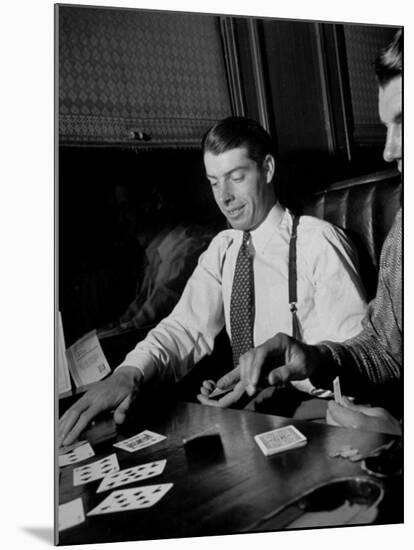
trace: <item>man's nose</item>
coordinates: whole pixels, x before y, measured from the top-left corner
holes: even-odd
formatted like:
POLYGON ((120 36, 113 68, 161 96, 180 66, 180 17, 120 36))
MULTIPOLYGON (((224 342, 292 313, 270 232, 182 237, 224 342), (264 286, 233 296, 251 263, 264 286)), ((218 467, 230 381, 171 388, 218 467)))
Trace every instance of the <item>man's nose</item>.
POLYGON ((227 182, 223 182, 221 186, 220 193, 220 198, 221 202, 225 205, 229 204, 234 198, 230 184, 227 182))
POLYGON ((391 162, 400 158, 401 158, 401 131, 397 128, 392 127, 388 129, 387 134, 386 142, 383 153, 383 157, 386 162, 391 162))

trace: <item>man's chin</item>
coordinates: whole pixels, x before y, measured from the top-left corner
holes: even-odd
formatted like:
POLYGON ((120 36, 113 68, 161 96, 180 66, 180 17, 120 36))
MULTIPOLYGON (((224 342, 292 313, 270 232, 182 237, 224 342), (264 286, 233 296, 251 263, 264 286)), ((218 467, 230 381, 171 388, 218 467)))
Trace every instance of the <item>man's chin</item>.
POLYGON ((227 220, 233 230, 234 229, 244 231, 248 231, 249 229, 249 224, 242 220, 231 220, 227 218, 227 220))

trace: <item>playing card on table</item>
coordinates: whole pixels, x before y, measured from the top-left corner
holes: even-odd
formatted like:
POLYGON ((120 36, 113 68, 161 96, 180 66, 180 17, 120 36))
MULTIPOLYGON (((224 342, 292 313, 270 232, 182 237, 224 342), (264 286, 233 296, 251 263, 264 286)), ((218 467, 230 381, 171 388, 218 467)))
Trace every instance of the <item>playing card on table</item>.
POLYGON ((342 404, 342 394, 341 390, 339 377, 337 376, 333 381, 334 398, 336 403, 342 404))
POLYGON ((81 498, 77 498, 77 499, 70 501, 59 506, 58 515, 58 527, 59 531, 66 529, 79 524, 86 520, 85 518, 82 500, 81 498))
POLYGON ((83 466, 75 468, 73 472, 74 486, 81 485, 102 478, 111 473, 118 471, 120 469, 116 455, 115 453, 105 458, 83 466))
POLYGON ((158 475, 162 473, 165 467, 167 461, 164 459, 162 460, 148 463, 132 467, 107 475, 102 481, 97 490, 97 493, 127 484, 147 479, 158 475))
POLYGON ((155 504, 170 490, 173 485, 171 482, 166 484, 153 485, 114 491, 108 496, 97 506, 93 509, 86 515, 95 515, 115 512, 119 512, 151 507, 155 504))
POLYGON ((74 443, 70 445, 64 446, 59 447, 58 452, 59 455, 63 455, 68 453, 77 448, 89 442, 87 440, 83 440, 81 441, 77 441, 74 443))
POLYGON ((130 452, 134 452, 152 445, 167 438, 167 437, 153 432, 149 430, 146 430, 138 434, 120 442, 114 444, 114 446, 126 451, 130 452))
POLYGON ((266 456, 305 445, 307 442, 307 438, 296 428, 292 425, 273 430, 254 436, 255 441, 266 456))
POLYGON ((95 454, 90 444, 87 442, 80 446, 65 454, 59 456, 58 459, 59 467, 61 467, 76 463, 91 457, 95 455, 95 454))

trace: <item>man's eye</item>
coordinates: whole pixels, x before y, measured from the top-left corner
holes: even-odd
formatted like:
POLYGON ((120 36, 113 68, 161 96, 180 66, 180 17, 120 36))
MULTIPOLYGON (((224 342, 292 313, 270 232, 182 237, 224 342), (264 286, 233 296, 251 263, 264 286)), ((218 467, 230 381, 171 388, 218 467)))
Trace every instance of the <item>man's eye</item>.
POLYGON ((215 180, 209 180, 209 184, 210 182, 211 187, 215 187, 217 185, 217 181, 215 180))
POLYGON ((237 182, 241 182, 244 178, 244 176, 242 175, 234 175, 231 177, 231 181, 237 183, 237 182))

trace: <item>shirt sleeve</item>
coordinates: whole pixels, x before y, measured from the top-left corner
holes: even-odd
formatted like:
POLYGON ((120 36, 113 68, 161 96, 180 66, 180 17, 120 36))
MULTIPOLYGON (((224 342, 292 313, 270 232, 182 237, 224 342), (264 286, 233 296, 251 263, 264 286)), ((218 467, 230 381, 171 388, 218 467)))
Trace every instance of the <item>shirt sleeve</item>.
POLYGON ((159 323, 126 357, 122 364, 118 368, 125 366, 135 366, 143 372, 144 378, 148 379, 155 375, 161 379, 168 376, 176 380, 182 377, 197 362, 207 354, 212 353, 215 337, 224 325, 224 313, 222 293, 222 266, 229 242, 219 234, 211 243, 206 252, 202 254, 195 270, 189 280, 179 301, 171 314, 159 323))
MULTIPOLYGON (((329 370, 340 376, 342 389, 353 396, 358 388, 358 393, 400 382, 402 367, 402 289, 401 210, 397 215, 396 219, 385 242, 381 253, 378 286, 376 296, 369 306, 366 317, 363 322, 363 329, 360 334, 340 344, 332 342, 322 342, 319 347, 333 368, 329 370)), ((321 368, 316 371, 312 378, 315 382, 325 385, 331 381, 332 376, 328 375, 328 368, 321 368)))
POLYGON ((340 342, 359 333, 362 327, 361 323, 367 308, 364 288, 359 275, 357 257, 355 250, 343 231, 331 225, 326 223, 321 231, 316 231, 304 254, 310 265, 310 271, 315 292, 314 297, 314 305, 318 320, 310 339, 306 338, 307 343, 316 343, 322 339, 338 341, 340 342))

